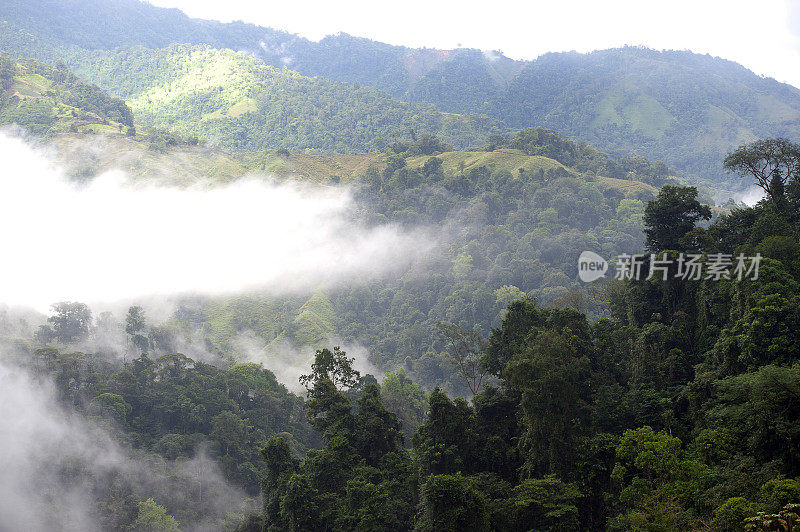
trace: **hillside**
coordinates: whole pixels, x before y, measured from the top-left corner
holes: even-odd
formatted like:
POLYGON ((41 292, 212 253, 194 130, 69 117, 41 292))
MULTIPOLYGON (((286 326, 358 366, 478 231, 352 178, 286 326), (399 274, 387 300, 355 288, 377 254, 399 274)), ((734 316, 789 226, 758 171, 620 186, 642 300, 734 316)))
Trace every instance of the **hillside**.
POLYGON ((800 324, 800 196, 794 174, 789 187, 755 206, 736 209, 705 227, 675 224, 675 192, 683 195, 677 216, 704 212, 693 189, 663 188, 647 207, 648 246, 655 253, 675 254, 671 248, 654 247, 653 231, 668 232, 687 253, 702 252, 707 272, 715 255, 761 257, 759 273, 717 279, 643 278, 612 281, 587 292, 566 291, 560 260, 584 246, 604 252, 623 249, 642 223, 642 203, 548 158, 511 151, 444 153, 421 161, 410 142, 404 152, 386 154, 386 168, 369 170, 356 194, 369 211, 392 220, 453 220, 456 230, 446 253, 394 280, 361 283, 283 300, 252 293, 233 298, 180 301, 165 322, 130 306, 122 321, 105 311, 92 329, 92 310, 80 303, 61 303, 35 334, 29 324, 0 315, 0 345, 14 347, 0 356, 2 404, 8 405, 3 441, 24 442, 38 454, 20 453, 16 445, 5 455, 12 485, 43 485, 42 503, 23 512, 3 512, 1 523, 45 523, 34 530, 57 529, 61 523, 82 531, 89 515, 99 531, 144 528, 155 522, 161 530, 242 530, 327 529, 332 521, 345 530, 789 530, 782 523, 797 523, 800 494, 800 366, 797 361, 800 324), (308 341, 308 345, 262 361, 270 367, 214 359, 212 354, 232 349, 243 328, 253 343, 308 341), (364 340, 393 372, 376 376, 356 371, 352 351, 312 349, 335 332, 364 340), (67 494, 89 494, 86 513, 66 511, 49 497, 53 486, 67 494), (278 382, 289 358, 307 386, 305 400, 278 382), (579 310, 593 294, 607 314, 596 321, 579 310), (446 338, 429 340, 440 317, 461 324, 441 324, 446 338), (50 467, 35 476, 24 468, 34 458, 50 467), (474 366, 454 376, 455 359, 474 366), (540 285, 527 293, 508 282, 540 285), (414 381, 442 385, 426 392, 414 381), (48 388, 22 373, 53 381, 48 388), (246 502, 261 490, 263 505, 246 502), (483 323, 491 315, 496 326, 489 332, 483 323), (195 332, 205 341, 184 342, 195 332), (26 458, 18 467, 7 456, 26 458), (507 165, 491 173, 485 165, 507 165))
POLYGON ((242 335, 255 335, 253 341, 261 347, 283 342, 308 349, 321 345, 321 337, 332 334, 346 343, 365 346, 375 367, 385 371, 402 365, 420 384, 441 386, 464 394, 463 385, 449 362, 438 354, 443 347, 435 329, 439 320, 473 325, 487 332, 499 322, 508 301, 527 295, 545 304, 574 305, 593 313, 602 311, 598 300, 581 288, 574 258, 587 248, 607 256, 640 251, 642 243, 642 214, 645 204, 656 192, 648 166, 641 163, 642 175, 623 171, 630 179, 615 178, 602 163, 611 161, 589 146, 574 144, 553 134, 535 130, 523 132, 508 141, 523 148, 499 148, 492 151, 423 151, 430 139, 402 139, 381 151, 359 154, 326 155, 272 151, 233 153, 214 146, 171 145, 161 149, 144 138, 61 135, 54 140, 61 159, 75 172, 88 177, 113 169, 123 169, 136 178, 183 185, 223 183, 250 173, 313 181, 328 186, 346 185, 353 202, 348 216, 366 225, 387 224, 432 230, 442 241, 438 248, 395 275, 287 297, 258 292, 186 301, 193 330, 203 331, 207 347, 227 360, 240 357, 242 335), (339 321, 333 330, 328 324, 328 306, 339 321), (324 300, 323 311, 308 311, 324 300))
POLYGON ((62 65, 54 67, 31 60, 16 62, 0 54, 0 125, 18 124, 39 135, 49 135, 67 132, 80 133, 100 133, 116 135, 133 133, 133 122, 130 109, 120 100, 109 96, 100 89, 79 79, 62 65))
POLYGON ((287 69, 276 69, 252 57, 229 50, 219 50, 204 46, 172 45, 166 49, 153 50, 140 47, 110 52, 76 53, 64 59, 74 70, 127 102, 139 120, 163 128, 217 140, 230 147, 248 150, 282 148, 295 151, 352 152, 381 148, 394 136, 412 130, 432 133, 457 146, 480 144, 492 133, 504 131, 503 126, 485 116, 440 113, 432 105, 401 102, 377 90, 319 78, 307 78, 287 69))
MULTIPOLYGON (((298 179, 330 184, 346 183, 356 184, 372 171, 384 172, 392 159, 392 150, 330 155, 272 150, 253 152, 232 152, 219 147, 204 145, 174 144, 163 148, 153 143, 150 136, 142 135, 135 137, 101 135, 91 139, 84 134, 64 133, 55 136, 51 139, 63 165, 94 175, 116 169, 123 170, 136 179, 154 179, 162 182, 182 185, 200 182, 223 183, 251 173, 263 174, 272 177, 298 179)), ((586 178, 580 169, 568 166, 553 158, 540 155, 528 155, 521 150, 504 148, 491 151, 480 150, 436 152, 436 159, 441 161, 441 170, 448 175, 462 174, 474 171, 504 172, 531 175, 558 173, 579 178, 586 178)), ((656 187, 649 183, 650 176, 644 174, 623 179, 602 171, 591 178, 623 193, 632 193, 640 191, 657 192, 656 187)), ((404 159, 407 170, 422 171, 432 155, 410 155, 404 159)))
POLYGON ((35 0, 31 2, 20 0, 8 0, 0 6, 0 21, 3 25, 0 41, 21 55, 34 55, 52 59, 58 57, 55 49, 73 46, 90 50, 141 45, 152 48, 161 48, 173 43, 205 44, 217 48, 227 48, 251 54, 276 67, 288 66, 306 76, 322 76, 336 80, 368 85, 385 91, 396 97, 410 96, 412 100, 427 101, 432 87, 442 76, 466 68, 479 74, 469 82, 470 88, 464 89, 465 78, 459 74, 459 83, 447 98, 454 103, 446 109, 455 112, 466 112, 494 93, 484 82, 489 78, 500 88, 524 66, 524 62, 511 60, 500 55, 487 57, 475 50, 454 51, 410 48, 390 45, 344 34, 326 37, 319 42, 314 42, 290 33, 240 22, 224 23, 190 18, 178 10, 159 8, 138 0, 35 0), (471 94, 478 97, 462 101, 453 96, 471 94))
POLYGON ((759 138, 773 136, 800 138, 800 90, 754 74, 736 63, 687 52, 660 52, 637 48, 626 48, 583 54, 548 54, 529 64, 512 82, 508 90, 499 98, 481 110, 506 121, 513 128, 533 123, 581 138, 611 153, 639 152, 688 172, 707 177, 719 177, 722 158, 734 147, 759 138))
POLYGON ((30 54, 44 60, 62 60, 74 71, 126 101, 139 121, 182 134, 216 140, 229 147, 247 150, 273 149, 306 150, 341 153, 365 151, 386 145, 393 136, 412 130, 432 133, 459 147, 483 143, 490 134, 502 133, 507 129, 497 121, 481 115, 460 115, 440 112, 430 104, 402 102, 374 88, 320 78, 308 78, 288 69, 273 67, 247 54, 207 46, 171 45, 163 49, 135 48, 90 51, 74 47, 59 48, 49 39, 35 39, 36 46, 29 48, 8 40, 20 35, 7 30, 7 23, 0 35, 3 49, 18 55, 30 54))
MULTIPOLYGON (((139 45, 156 48, 180 41, 242 51, 278 68, 286 66, 306 76, 318 76, 377 88, 406 101, 431 103, 446 112, 482 112, 515 128, 546 126, 571 137, 583 139, 614 155, 640 154, 715 183, 737 186, 737 181, 720 173, 721 160, 733 147, 756 138, 782 135, 797 139, 800 120, 800 90, 757 75, 734 62, 688 52, 664 52, 635 48, 614 49, 589 54, 567 53, 547 54, 533 61, 514 61, 499 54, 468 50, 409 49, 346 35, 329 36, 317 43, 287 33, 243 23, 226 24, 189 18, 177 10, 160 9, 136 0, 91 1, 9 0, 0 7, 0 48, 53 61, 75 48, 100 50, 139 45)), ((337 142, 315 138, 319 149, 328 149, 337 142)), ((364 149, 363 139, 355 132, 357 149, 364 149)), ((306 147, 312 143, 294 142, 291 147, 306 147)))
MULTIPOLYGON (((800 140, 800 91, 714 57, 629 47, 586 54, 554 52, 528 62, 476 50, 413 49, 340 34, 316 42, 257 25, 199 20, 140 0, 0 0, 0 212, 5 258, 0 287, 0 531, 167 532, 366 532, 644 531, 800 532, 800 144, 776 135, 800 140)), ((646 32, 651 42, 691 43, 667 21, 705 22, 694 5, 623 6, 584 0, 566 5, 531 7, 524 21, 518 5, 454 6, 446 11, 405 3, 353 13, 337 3, 334 8, 379 27, 386 20, 428 39, 477 26, 485 38, 562 41, 541 28, 562 22, 569 45, 646 32)), ((722 44, 760 36, 765 63, 786 56, 789 44, 768 24, 744 36, 757 22, 753 10, 725 5, 707 35, 722 44)), ((260 17, 282 9, 310 24, 325 16, 306 5, 262 3, 260 17)), ((759 8, 759 14, 781 22, 786 5, 759 8)))

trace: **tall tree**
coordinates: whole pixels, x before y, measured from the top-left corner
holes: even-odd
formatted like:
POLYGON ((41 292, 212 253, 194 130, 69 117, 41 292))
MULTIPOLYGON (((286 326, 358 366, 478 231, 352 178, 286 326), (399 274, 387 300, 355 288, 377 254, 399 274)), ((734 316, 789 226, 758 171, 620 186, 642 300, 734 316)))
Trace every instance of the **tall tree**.
POLYGON ((300 383, 309 388, 322 379, 330 380, 338 388, 349 389, 355 386, 358 382, 360 378, 360 373, 352 367, 355 358, 347 358, 346 353, 337 346, 332 351, 326 348, 316 351, 315 360, 312 366, 312 373, 300 377, 300 383))
POLYGON ((138 306, 131 306, 127 311, 125 323, 125 331, 130 338, 133 345, 142 352, 147 351, 148 343, 147 337, 143 334, 146 328, 146 319, 142 307, 138 306))
POLYGON ((646 241, 648 249, 655 253, 666 250, 679 251, 684 251, 691 247, 691 243, 687 242, 685 237, 694 229, 697 221, 711 219, 711 211, 709 207, 700 203, 697 199, 698 190, 694 187, 663 186, 656 199, 648 202, 644 215, 646 241))
POLYGON ((52 327, 54 335, 58 342, 64 344, 72 343, 86 339, 90 332, 92 320, 92 315, 90 310, 86 304, 75 302, 60 302, 55 304, 51 307, 54 313, 48 320, 52 327))
POLYGON ((487 370, 481 362, 481 358, 489 345, 476 330, 467 330, 455 324, 441 322, 437 324, 442 337, 448 344, 449 349, 447 355, 457 368, 461 376, 465 381, 472 394, 475 395, 479 390, 487 370))
POLYGON ((725 159, 723 165, 725 169, 743 176, 751 176, 755 178, 757 185, 763 190, 777 210, 783 210, 785 200, 784 191, 785 187, 791 184, 795 187, 800 176, 800 145, 783 138, 760 140, 741 146, 728 155, 725 159))

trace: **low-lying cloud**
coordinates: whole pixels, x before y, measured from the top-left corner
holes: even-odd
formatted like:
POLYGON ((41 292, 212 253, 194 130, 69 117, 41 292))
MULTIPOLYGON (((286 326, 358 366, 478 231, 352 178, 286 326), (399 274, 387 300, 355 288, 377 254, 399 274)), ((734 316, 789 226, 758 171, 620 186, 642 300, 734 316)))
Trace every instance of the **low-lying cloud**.
POLYGON ((299 381, 300 376, 311 373, 311 367, 315 359, 316 350, 324 346, 331 348, 338 345, 353 361, 353 368, 360 372, 362 376, 370 374, 381 381, 385 373, 369 361, 369 352, 364 346, 353 342, 344 342, 336 338, 330 338, 316 346, 298 346, 290 342, 277 340, 265 345, 262 339, 251 333, 246 332, 239 335, 235 340, 239 359, 248 362, 258 363, 271 371, 279 382, 285 386, 291 392, 297 394, 304 394, 305 388, 299 381))
POLYGON ((148 296, 197 292, 219 294, 254 288, 281 291, 311 288, 388 273, 428 251, 434 244, 425 233, 404 231, 393 225, 367 227, 352 220, 353 205, 346 188, 270 182, 263 176, 251 176, 223 186, 179 188, 132 182, 122 171, 107 172, 85 183, 75 183, 45 152, 19 137, 0 132, 0 219, 4 256, 0 266, 0 296, 4 302, 45 308, 52 302, 62 300, 105 302, 148 296))
POLYGON ((220 523, 230 512, 246 512, 245 493, 225 482, 216 463, 204 452, 198 452, 194 458, 168 462, 154 455, 147 455, 116 443, 108 431, 96 423, 62 407, 50 381, 36 379, 26 370, 0 360, 0 530, 26 530, 30 531, 71 530, 86 532, 118 528, 115 524, 103 521, 101 507, 117 494, 128 491, 140 502, 152 497, 179 518, 181 529, 187 531, 219 530, 220 523), (198 511, 198 500, 202 501, 202 510, 198 511))

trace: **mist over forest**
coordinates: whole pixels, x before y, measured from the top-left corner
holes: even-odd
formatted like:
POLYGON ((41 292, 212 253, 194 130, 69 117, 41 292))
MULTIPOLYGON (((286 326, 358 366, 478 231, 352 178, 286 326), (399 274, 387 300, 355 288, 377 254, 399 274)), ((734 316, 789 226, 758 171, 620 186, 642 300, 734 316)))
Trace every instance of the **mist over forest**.
POLYGON ((587 53, 550 53, 525 61, 482 50, 410 48, 338 33, 317 41, 266 27, 197 19, 138 0, 0 0, 0 223, 5 253, 0 263, 0 531, 331 531, 702 530, 791 532, 800 521, 800 89, 707 54, 630 46, 587 53))

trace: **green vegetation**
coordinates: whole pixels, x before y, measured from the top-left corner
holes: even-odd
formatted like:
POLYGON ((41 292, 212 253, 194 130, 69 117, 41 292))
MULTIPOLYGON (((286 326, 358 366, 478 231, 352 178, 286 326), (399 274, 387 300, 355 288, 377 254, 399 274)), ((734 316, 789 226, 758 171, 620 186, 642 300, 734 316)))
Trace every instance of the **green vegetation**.
POLYGON ((64 61, 79 74, 126 101, 140 121, 187 136, 198 136, 240 150, 286 149, 294 151, 349 152, 381 148, 399 133, 415 130, 433 133, 458 146, 481 144, 488 135, 505 131, 503 125, 482 115, 457 115, 441 113, 431 105, 400 102, 377 90, 319 78, 308 78, 286 69, 277 69, 245 54, 201 46, 173 45, 167 48, 156 50, 140 47, 111 51, 78 51, 64 53, 64 61))
MULTIPOLYGON (((623 181, 640 187, 627 191, 540 155, 526 155, 520 152, 447 152, 436 155, 417 155, 435 142, 419 134, 417 138, 395 142, 382 156, 385 162, 368 170, 362 178, 351 182, 359 216, 366 224, 391 222, 413 227, 437 227, 446 232, 445 244, 431 257, 424 257, 394 278, 379 279, 329 291, 325 300, 304 297, 284 298, 253 295, 206 302, 208 340, 216 350, 230 357, 237 351, 237 337, 244 332, 254 332, 265 346, 284 340, 299 345, 319 346, 326 333, 347 342, 356 342, 369 348, 371 361, 381 368, 404 367, 412 379, 428 387, 439 385, 462 394, 469 393, 446 353, 446 344, 438 334, 437 323, 444 321, 486 334, 500 320, 509 301, 524 295, 546 304, 576 307, 597 315, 602 313, 602 294, 583 291, 577 277, 576 257, 587 248, 607 257, 641 251, 643 209, 655 189, 637 181, 623 181), (337 327, 331 327, 331 315, 336 317, 337 327)), ((548 142, 559 145, 565 141, 555 136, 543 135, 540 150, 551 152, 548 142)), ((573 164, 584 164, 584 158, 572 156, 573 164)), ((586 147, 595 158, 599 153, 586 147)))
MULTIPOLYGON (((739 209, 706 228, 676 225, 676 243, 692 232, 698 239, 689 252, 762 254, 764 260, 758 280, 630 280, 609 283, 610 317, 591 323, 575 309, 544 309, 527 299, 512 303, 500 327, 493 329, 481 363, 497 380, 474 395, 471 404, 459 398, 452 401, 437 388, 429 394, 426 418, 413 436, 413 451, 406 455, 397 442, 398 419, 384 410, 375 384, 359 380, 337 387, 332 371, 353 375, 345 355, 309 376, 307 414, 325 442, 322 450, 297 463, 272 458, 286 443, 274 438, 263 451, 270 471, 264 484, 265 504, 262 524, 267 531, 296 527, 311 530, 401 529, 434 530, 792 530, 798 522, 800 462, 795 454, 800 424, 800 366, 797 357, 797 324, 800 197, 790 192, 781 199, 787 210, 777 211, 769 198, 753 208, 739 209), (366 383, 359 397, 353 397, 358 382, 366 383)), ((678 194, 668 186, 648 206, 648 225, 667 222, 674 211, 691 212, 697 209, 692 188, 678 194), (664 208, 684 201, 682 209, 664 208)), ((655 253, 670 252, 659 239, 649 241, 655 253)), ((331 358, 319 351, 316 365, 331 358)))
POLYGON ((505 121, 511 127, 543 126, 577 137, 614 154, 640 153, 652 159, 660 159, 686 173, 698 175, 714 183, 736 185, 720 174, 720 166, 726 154, 740 144, 762 137, 787 136, 797 141, 797 125, 800 118, 800 90, 759 76, 732 62, 688 52, 660 51, 627 47, 587 54, 565 53, 547 54, 528 64, 499 98, 478 110, 505 121))
MULTIPOLYGON (((300 74, 375 88, 401 100, 435 105, 440 111, 465 114, 483 113, 513 128, 544 127, 584 140, 613 155, 643 155, 652 160, 662 160, 683 173, 696 175, 711 183, 735 190, 740 182, 719 172, 724 155, 740 144, 764 137, 785 136, 797 141, 797 127, 800 120, 800 90, 759 76, 735 63, 689 52, 659 51, 631 47, 587 53, 551 53, 529 62, 514 61, 500 54, 468 50, 412 49, 345 35, 328 36, 317 43, 283 32, 241 23, 226 24, 194 20, 177 11, 160 9, 134 0, 68 2, 8 0, 0 9, 0 48, 14 55, 53 61, 73 59, 87 50, 110 50, 140 46, 162 48, 174 43, 200 44, 244 52, 277 69, 287 66, 300 74)), ((367 126, 357 115, 344 131, 353 130, 357 139, 344 150, 340 139, 315 138, 316 146, 304 139, 310 134, 286 131, 297 136, 283 146, 271 140, 268 147, 307 148, 344 151, 365 150, 394 130, 406 130, 408 123, 387 130, 379 123, 367 126), (361 129, 372 129, 372 136, 358 137, 361 129)), ((472 118, 470 127, 449 138, 462 147, 491 128, 489 120, 472 118)), ((439 124, 432 124, 429 112, 413 106, 402 112, 416 116, 416 128, 442 134, 439 124)), ((219 109, 236 114, 253 106, 244 98, 233 103, 193 114, 200 117, 219 109)), ((294 93, 295 109, 309 109, 307 97, 294 93)), ((280 120, 244 121, 255 127, 264 124, 281 127, 280 120)), ((338 90, 324 85, 314 90, 327 95, 338 90)), ((374 93, 357 88, 358 96, 370 99, 374 93)), ((118 97, 116 89, 91 78, 118 97)), ((235 143, 234 133, 224 138, 235 143)), ((371 104, 359 103, 367 111, 371 104)), ((342 129, 330 128, 334 135, 342 129)))
POLYGON ((81 133, 93 132, 117 135, 134 135, 134 126, 131 111, 123 101, 110 97, 96 86, 87 83, 78 78, 61 63, 51 66, 31 60, 16 62, 0 53, 0 125, 18 124, 39 135, 53 135, 66 132, 81 133))
POLYGON ((527 64, 473 51, 412 50, 341 35, 315 43, 255 26, 198 21, 133 0, 9 2, 0 7, 0 47, 15 58, 0 55, 0 125, 16 123, 54 142, 72 177, 86 178, 119 166, 138 178, 186 184, 225 182, 252 172, 347 186, 353 197, 352 217, 367 227, 389 224, 437 233, 439 247, 392 275, 283 296, 252 292, 236 296, 182 297, 168 317, 156 323, 137 305, 120 319, 77 302, 56 302, 48 318, 0 310, 1 363, 23 367, 66 410, 50 409, 88 432, 83 442, 109 452, 57 458, 57 483, 41 489, 50 507, 63 512, 79 491, 103 530, 176 530, 193 527, 246 531, 461 530, 794 530, 800 521, 800 145, 795 143, 800 115, 800 91, 710 56, 629 48, 585 54, 549 54, 527 64), (587 249, 607 258, 646 250, 645 272, 655 259, 697 252, 705 264, 722 255, 762 256, 758 279, 679 279, 674 262, 667 277, 579 282, 575 257, 587 249), (756 205, 715 207, 672 168, 702 176, 704 184, 757 185, 767 196, 756 205), (247 341, 260 350, 288 346, 316 356, 298 382, 279 383, 279 357, 253 364, 247 341), (380 377, 361 373, 334 340, 365 348, 380 377), (141 467, 92 467, 128 452, 141 467), (255 498, 235 508, 219 475, 237 490, 233 498, 255 498), (153 470, 162 483, 142 481, 153 470))
MULTIPOLYGON (((86 304, 54 304, 52 316, 34 332, 2 338, 15 357, 33 372, 52 378, 60 402, 92 419, 146 456, 175 464, 204 455, 204 441, 226 479, 253 495, 263 491, 263 509, 240 521, 239 530, 551 530, 566 529, 661 530, 712 528, 724 530, 765 529, 793 519, 800 496, 800 458, 796 457, 800 369, 795 347, 800 340, 799 147, 781 138, 736 149, 725 165, 760 184, 768 196, 755 207, 735 209, 702 228, 696 225, 712 216, 694 188, 665 185, 655 197, 647 185, 669 183, 667 167, 644 160, 618 160, 545 130, 526 130, 511 139, 493 138, 487 150, 458 152, 436 137, 422 133, 397 139, 382 152, 363 156, 372 164, 360 178, 350 177, 359 217, 366 223, 443 226, 452 233, 444 250, 396 277, 286 299, 256 295, 183 302, 166 323, 149 323, 143 309, 131 306, 122 324, 107 312, 94 321, 86 304), (643 233, 651 253, 760 254, 763 258, 758 280, 611 280, 591 291, 579 286, 574 258, 586 248, 605 256, 640 251, 643 233), (367 345, 377 367, 394 370, 380 382, 353 369, 353 360, 338 348, 318 350, 309 374, 299 380, 307 389, 305 400, 288 392, 267 368, 236 360, 238 336, 246 330, 264 342, 322 345, 333 335, 367 345), (608 183, 639 183, 627 193, 608 183)), ((99 515, 110 528, 127 526, 173 529, 202 515, 202 488, 178 502, 166 489, 142 494, 123 476, 93 488, 99 515)), ((280 152, 258 152, 222 172, 230 177, 246 168, 299 158, 280 152)), ((335 157, 308 172, 324 182, 335 157)), ((190 148, 170 147, 163 153, 121 138, 159 156, 190 148)), ((362 163, 350 158, 346 171, 357 174, 362 163)))

